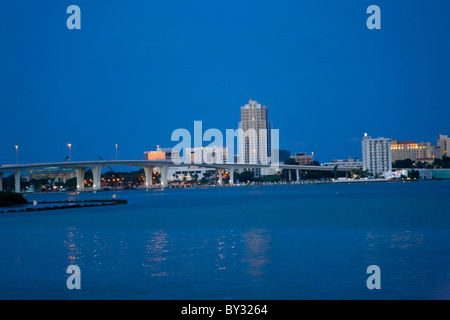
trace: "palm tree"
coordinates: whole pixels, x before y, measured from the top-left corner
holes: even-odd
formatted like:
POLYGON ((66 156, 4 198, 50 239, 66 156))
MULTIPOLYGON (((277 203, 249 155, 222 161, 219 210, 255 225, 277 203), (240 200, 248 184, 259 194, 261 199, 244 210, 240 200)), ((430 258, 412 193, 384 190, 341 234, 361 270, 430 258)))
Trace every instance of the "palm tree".
POLYGON ((192 175, 193 183, 198 184, 198 174, 196 173, 192 175))

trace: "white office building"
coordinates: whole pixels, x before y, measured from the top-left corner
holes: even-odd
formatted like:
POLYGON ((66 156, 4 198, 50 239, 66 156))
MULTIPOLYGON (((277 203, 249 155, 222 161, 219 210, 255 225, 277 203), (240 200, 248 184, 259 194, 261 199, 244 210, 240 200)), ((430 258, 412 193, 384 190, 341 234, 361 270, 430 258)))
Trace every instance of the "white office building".
POLYGON ((383 173, 392 171, 391 141, 391 139, 382 137, 374 138, 365 134, 362 141, 362 150, 363 166, 363 170, 367 170, 374 175, 378 174, 379 175, 383 174, 383 173))
POLYGON ((188 163, 193 164, 203 163, 212 164, 218 164, 229 163, 228 154, 228 150, 226 147, 214 146, 212 147, 190 148, 186 148, 187 157, 184 161, 191 161, 188 163))

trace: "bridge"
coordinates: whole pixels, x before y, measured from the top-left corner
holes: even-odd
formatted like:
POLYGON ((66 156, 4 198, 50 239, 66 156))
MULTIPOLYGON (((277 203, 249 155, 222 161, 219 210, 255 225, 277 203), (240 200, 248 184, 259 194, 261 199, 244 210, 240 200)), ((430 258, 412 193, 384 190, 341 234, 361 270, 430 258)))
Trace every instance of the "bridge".
POLYGON ((215 163, 211 164, 205 163, 193 163, 189 164, 185 163, 178 164, 174 163, 170 160, 99 160, 95 161, 72 161, 6 165, 0 165, 0 191, 4 189, 2 180, 4 173, 13 173, 15 182, 15 192, 21 192, 20 182, 21 173, 39 169, 70 168, 75 170, 77 182, 77 191, 84 191, 84 177, 86 169, 91 168, 93 176, 93 186, 92 191, 101 190, 101 171, 103 167, 120 166, 128 166, 143 167, 145 175, 145 187, 148 188, 152 187, 153 181, 153 168, 156 167, 160 169, 161 175, 161 182, 160 186, 164 188, 168 186, 168 167, 190 166, 211 168, 216 169, 219 174, 219 185, 223 185, 221 170, 227 170, 230 174, 230 185, 234 185, 234 174, 236 170, 243 169, 269 168, 276 167, 278 171, 288 170, 288 177, 291 182, 291 171, 296 169, 297 175, 297 183, 300 177, 300 170, 343 171, 350 171, 354 168, 342 168, 330 166, 297 165, 279 164, 278 166, 272 166, 269 164, 228 163, 215 163))

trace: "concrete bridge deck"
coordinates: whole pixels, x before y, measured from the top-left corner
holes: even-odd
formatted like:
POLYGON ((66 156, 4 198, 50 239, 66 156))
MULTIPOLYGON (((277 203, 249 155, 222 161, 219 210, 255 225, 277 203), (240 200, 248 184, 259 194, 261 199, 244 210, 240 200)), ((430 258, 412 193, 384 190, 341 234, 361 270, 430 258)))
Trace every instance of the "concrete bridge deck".
MULTIPOLYGON (((170 160, 98 160, 94 161, 72 161, 58 162, 19 164, 0 165, 0 190, 3 190, 2 179, 4 173, 13 173, 15 178, 15 191, 20 193, 20 176, 22 172, 27 172, 32 170, 56 168, 68 168, 75 169, 77 180, 77 191, 84 191, 84 177, 86 168, 90 168, 93 173, 93 191, 101 189, 101 171, 103 167, 120 166, 131 166, 144 168, 145 175, 146 187, 151 187, 153 183, 152 178, 153 168, 156 167, 160 168, 161 174, 161 187, 167 187, 167 173, 169 167, 188 166, 204 167, 219 170, 217 171, 226 170, 230 173, 230 184, 234 184, 234 175, 235 171, 240 169, 273 168, 274 171, 280 172, 287 169, 289 173, 289 180, 291 177, 291 170, 297 170, 297 180, 301 170, 340 171, 350 171, 354 169, 350 168, 343 168, 328 166, 296 165, 282 164, 275 165, 265 164, 227 163, 175 163, 170 160)), ((219 184, 222 184, 222 175, 219 174, 219 184)))

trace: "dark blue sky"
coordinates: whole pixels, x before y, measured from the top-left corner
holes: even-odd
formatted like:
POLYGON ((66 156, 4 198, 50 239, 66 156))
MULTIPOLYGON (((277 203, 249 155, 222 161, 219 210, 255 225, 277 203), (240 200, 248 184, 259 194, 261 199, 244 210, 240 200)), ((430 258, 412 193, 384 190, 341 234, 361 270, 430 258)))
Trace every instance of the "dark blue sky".
POLYGON ((280 146, 293 152, 314 152, 317 160, 322 161, 361 155, 361 138, 364 133, 404 140, 430 141, 434 144, 439 133, 450 134, 450 1, 384 1, 376 0, 328 1, 322 0, 256 1, 86 1, 82 0, 34 1, 0 1, 0 164, 15 163, 15 144, 20 146, 20 162, 62 161, 68 154, 67 143, 72 143, 72 160, 114 159, 117 142, 121 159, 141 159, 144 151, 160 146, 174 146, 170 141, 171 132, 178 128, 193 129, 193 120, 203 120, 203 128, 237 128, 240 108, 251 98, 269 107, 269 117, 280 131, 280 146), (366 9, 371 3, 381 7, 381 30, 368 30, 366 9), (81 8, 81 30, 68 30, 66 8, 74 3, 81 8))

